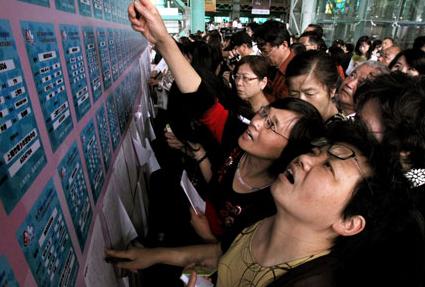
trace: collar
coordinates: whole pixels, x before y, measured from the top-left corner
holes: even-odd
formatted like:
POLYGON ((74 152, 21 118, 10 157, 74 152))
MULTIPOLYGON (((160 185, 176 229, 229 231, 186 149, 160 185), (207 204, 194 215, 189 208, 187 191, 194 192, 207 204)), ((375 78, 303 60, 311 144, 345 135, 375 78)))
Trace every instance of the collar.
POLYGON ((286 72, 287 67, 289 63, 294 57, 295 56, 292 52, 291 50, 288 56, 279 66, 278 70, 284 75, 286 72))
POLYGON ((425 184, 425 169, 410 169, 409 171, 405 173, 406 178, 408 179, 412 187, 418 187, 424 184, 425 184))

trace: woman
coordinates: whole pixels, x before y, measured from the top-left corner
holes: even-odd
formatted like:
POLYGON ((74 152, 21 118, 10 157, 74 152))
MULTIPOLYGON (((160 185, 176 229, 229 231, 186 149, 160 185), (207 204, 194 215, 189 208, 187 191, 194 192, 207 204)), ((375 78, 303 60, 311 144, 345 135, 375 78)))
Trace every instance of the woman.
POLYGON ((425 52, 421 50, 417 49, 406 49, 398 54, 390 64, 389 67, 392 71, 400 71, 411 76, 425 75, 425 52))
POLYGON ((271 286, 346 286, 336 284, 338 278, 336 273, 346 250, 355 253, 363 239, 383 236, 386 230, 384 227, 396 222, 397 217, 404 215, 406 194, 397 192, 400 186, 394 180, 396 175, 383 174, 385 167, 383 160, 373 140, 364 129, 359 129, 352 121, 334 123, 325 139, 312 143, 315 147, 311 153, 302 155, 295 159, 273 184, 271 188, 277 212, 274 216, 262 220, 246 229, 235 239, 230 248, 220 259, 218 266, 218 286, 266 286, 276 280, 271 286))
POLYGON ((334 98, 338 76, 336 65, 332 58, 328 55, 315 51, 308 51, 299 55, 295 56, 289 64, 286 71, 286 79, 289 92, 289 96, 302 99, 310 103, 317 108, 325 121, 327 121, 333 117, 338 113, 334 98))
POLYGON ((390 162, 388 168, 398 168, 403 172, 410 184, 409 194, 419 212, 411 214, 416 218, 404 226, 409 233, 397 232, 386 240, 377 244, 372 250, 366 250, 370 255, 370 260, 364 265, 365 269, 373 269, 375 274, 381 274, 383 278, 388 278, 390 285, 380 281, 378 285, 405 286, 423 286, 425 270, 424 248, 423 239, 424 235, 423 230, 424 226, 423 219, 425 215, 425 124, 424 120, 425 102, 425 81, 419 77, 412 77, 399 72, 379 76, 361 86, 356 93, 356 105, 358 117, 366 123, 369 130, 381 144, 390 162), (386 274, 400 274, 403 278, 395 278, 386 274), (392 262, 405 262, 396 266, 392 262), (388 250, 391 250, 391 257, 388 256, 388 250), (382 262, 378 266, 376 261, 382 262), (395 249, 394 246, 401 246, 395 249))
MULTIPOLYGON (((275 212, 274 205, 270 195, 269 187, 275 178, 273 162, 279 157, 285 147, 285 154, 279 159, 279 165, 289 162, 290 157, 306 148, 308 140, 321 133, 321 118, 317 110, 306 102, 296 99, 288 98, 274 102, 270 107, 263 107, 252 120, 247 130, 240 136, 238 141, 240 149, 231 154, 223 167, 216 176, 217 180, 211 189, 206 217, 198 219, 195 226, 204 239, 211 242, 221 241, 221 243, 212 243, 178 248, 136 249, 125 251, 108 251, 107 255, 128 258, 132 260, 120 267, 133 269, 145 268, 158 263, 163 263, 182 267, 195 263, 200 264, 210 260, 215 260, 219 254, 226 250, 235 237, 242 229, 275 212)), ((192 221, 197 220, 195 216, 192 221)))
POLYGON ((344 74, 349 75, 354 68, 360 63, 364 61, 368 60, 369 55, 369 51, 371 47, 372 43, 370 38, 368 37, 370 36, 361 36, 358 40, 355 47, 354 52, 354 54, 351 59, 347 69, 346 70, 344 74))

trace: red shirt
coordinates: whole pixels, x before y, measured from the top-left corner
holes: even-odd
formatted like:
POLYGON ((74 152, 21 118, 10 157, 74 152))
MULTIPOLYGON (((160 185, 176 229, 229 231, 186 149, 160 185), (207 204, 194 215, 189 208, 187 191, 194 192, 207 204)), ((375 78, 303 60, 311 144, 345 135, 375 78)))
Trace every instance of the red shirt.
POLYGON ((295 55, 291 52, 288 56, 280 65, 271 86, 272 90, 270 95, 267 96, 269 102, 272 102, 276 100, 276 99, 283 98, 288 96, 288 88, 286 84, 286 78, 285 76, 287 67, 290 61, 293 59, 295 55))

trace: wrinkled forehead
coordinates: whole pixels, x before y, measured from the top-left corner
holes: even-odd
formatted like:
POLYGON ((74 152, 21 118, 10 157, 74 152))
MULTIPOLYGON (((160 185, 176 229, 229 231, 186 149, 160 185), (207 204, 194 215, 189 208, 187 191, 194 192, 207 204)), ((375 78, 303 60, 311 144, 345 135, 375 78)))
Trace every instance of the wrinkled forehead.
POLYGON ((300 118, 301 116, 297 113, 293 111, 289 110, 270 107, 269 112, 269 117, 279 122, 279 124, 283 127, 292 128, 300 118))

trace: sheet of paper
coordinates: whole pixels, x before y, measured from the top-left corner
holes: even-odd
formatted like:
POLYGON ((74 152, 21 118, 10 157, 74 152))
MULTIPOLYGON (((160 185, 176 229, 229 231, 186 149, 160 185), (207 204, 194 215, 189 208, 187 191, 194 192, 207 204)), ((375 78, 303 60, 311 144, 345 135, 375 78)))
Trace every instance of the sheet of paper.
POLYGON ((135 152, 140 166, 144 166, 148 161, 150 156, 150 151, 149 151, 145 148, 143 146, 139 139, 133 137, 132 140, 135 152))
POLYGON ((112 248, 123 249, 127 248, 130 242, 137 237, 137 234, 134 226, 129 216, 126 211, 122 202, 117 194, 115 188, 116 188, 115 183, 109 186, 105 195, 103 203, 102 210, 105 220, 105 230, 108 235, 109 240, 112 248))
POLYGON ((149 176, 154 172, 160 169, 160 166, 155 155, 148 139, 145 139, 145 142, 147 149, 150 153, 149 159, 147 163, 147 171, 149 176))
POLYGON ((121 147, 114 163, 111 181, 115 182, 114 183, 116 188, 116 192, 119 196, 124 205, 125 209, 130 215, 130 211, 134 209, 134 199, 128 175, 127 170, 124 154, 121 147))
POLYGON ((87 287, 95 287, 99 286, 108 287, 113 287, 118 286, 118 284, 112 264, 105 263, 104 258, 105 257, 104 252, 106 246, 104 237, 99 216, 98 215, 95 221, 90 244, 84 269, 84 280, 87 287))
POLYGON ((199 213, 205 214, 206 205, 205 201, 201 198, 199 194, 189 179, 187 175, 187 173, 184 169, 182 176, 180 183, 180 184, 184 191, 190 202, 190 203, 196 212, 199 213))
POLYGON ((143 236, 146 236, 148 232, 148 202, 146 185, 145 184, 143 175, 141 175, 137 184, 137 205, 140 215, 141 222, 140 228, 137 228, 142 232, 138 233, 143 236))
POLYGON ((137 164, 137 160, 133 146, 131 133, 129 131, 123 141, 123 150, 125 157, 125 159, 127 166, 131 189, 133 193, 134 192, 136 188, 137 180, 138 169, 137 164))

